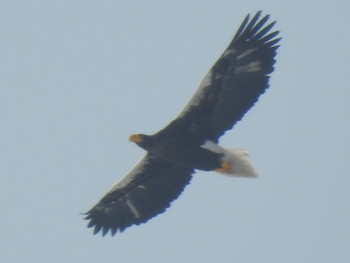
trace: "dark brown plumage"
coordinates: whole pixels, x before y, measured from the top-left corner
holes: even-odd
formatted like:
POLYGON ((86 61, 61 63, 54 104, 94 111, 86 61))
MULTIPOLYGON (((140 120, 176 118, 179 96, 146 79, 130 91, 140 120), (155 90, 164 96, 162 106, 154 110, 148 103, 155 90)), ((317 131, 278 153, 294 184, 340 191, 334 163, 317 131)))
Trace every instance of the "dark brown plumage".
POLYGON ((260 11, 250 20, 248 15, 244 20, 229 46, 204 78, 199 88, 183 111, 167 126, 152 136, 140 134, 131 136, 130 140, 134 142, 147 151, 146 156, 128 174, 115 184, 112 188, 86 215, 85 219, 90 220, 88 227, 94 227, 94 234, 102 230, 103 236, 110 230, 113 236, 118 230, 122 232, 128 227, 134 224, 138 225, 163 212, 169 207, 171 202, 177 198, 190 181, 195 169, 209 171, 213 170, 232 175, 251 177, 256 176, 245 152, 240 150, 227 150, 217 145, 219 139, 225 132, 233 127, 255 103, 268 87, 269 74, 273 71, 274 59, 280 38, 276 38, 278 31, 270 32, 275 22, 265 25, 269 18, 268 14, 260 19, 260 11))

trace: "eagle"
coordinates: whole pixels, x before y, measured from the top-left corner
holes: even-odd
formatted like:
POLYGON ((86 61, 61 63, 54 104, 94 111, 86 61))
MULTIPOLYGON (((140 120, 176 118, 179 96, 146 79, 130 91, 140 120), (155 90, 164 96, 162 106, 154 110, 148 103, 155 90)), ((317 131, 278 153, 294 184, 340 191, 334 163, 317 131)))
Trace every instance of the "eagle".
POLYGON ((110 230, 112 237, 118 232, 123 232, 126 228, 143 223, 165 211, 190 182, 195 170, 214 171, 230 176, 257 177, 256 173, 251 165, 247 151, 238 149, 227 149, 218 145, 219 138, 227 131, 231 129, 257 101, 259 97, 268 87, 269 76, 273 71, 278 43, 281 38, 277 37, 279 31, 271 31, 277 21, 269 22, 269 15, 262 16, 259 10, 251 19, 249 13, 243 21, 228 47, 203 79, 197 91, 179 115, 164 128, 152 135, 136 134, 130 136, 129 140, 145 150, 146 154, 136 166, 125 176, 115 183, 96 205, 86 213, 84 219, 89 220, 88 227, 92 227, 95 234, 101 231, 104 237, 110 230))

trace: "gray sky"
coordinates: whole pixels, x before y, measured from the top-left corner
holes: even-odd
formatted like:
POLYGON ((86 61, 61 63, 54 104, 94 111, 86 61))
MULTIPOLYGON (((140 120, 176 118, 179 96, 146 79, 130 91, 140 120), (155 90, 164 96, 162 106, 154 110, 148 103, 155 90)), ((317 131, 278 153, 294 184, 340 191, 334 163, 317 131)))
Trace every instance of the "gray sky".
POLYGON ((3 262, 168 262, 270 262, 297 263, 350 262, 350 257, 350 178, 349 173, 350 95, 348 82, 350 54, 350 1, 340 0, 322 4, 318 1, 196 1, 13 1, 2 1, 0 12, 1 41, 0 58, 1 75, 0 82, 0 200, 1 204, 0 253, 3 262), (122 176, 144 155, 143 150, 128 142, 128 135, 132 133, 154 133, 178 114, 195 90, 202 77, 216 60, 232 38, 245 15, 260 9, 272 15, 283 38, 277 57, 276 69, 272 76, 270 89, 238 125, 221 139, 221 145, 249 149, 256 169, 259 174, 259 179, 228 178, 215 173, 198 172, 186 190, 167 212, 140 226, 134 226, 112 238, 92 235, 80 213, 85 212, 122 176))

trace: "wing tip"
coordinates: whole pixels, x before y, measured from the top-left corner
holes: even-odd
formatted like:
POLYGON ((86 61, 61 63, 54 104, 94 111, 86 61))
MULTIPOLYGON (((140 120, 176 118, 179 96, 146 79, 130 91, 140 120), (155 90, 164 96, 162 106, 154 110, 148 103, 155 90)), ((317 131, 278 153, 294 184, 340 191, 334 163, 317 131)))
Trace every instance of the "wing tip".
POLYGON ((93 214, 91 209, 90 211, 89 211, 85 213, 80 213, 86 217, 83 217, 84 220, 90 220, 87 225, 88 228, 93 228, 93 235, 95 235, 101 232, 103 238, 105 236, 110 232, 112 237, 119 231, 119 232, 123 232, 124 229, 119 229, 116 227, 105 225, 101 223, 99 223, 97 218, 93 214))
MULTIPOLYGON (((253 16, 250 20, 251 14, 247 14, 247 15, 241 24, 229 47, 233 47, 243 41, 249 40, 249 39, 257 41, 263 44, 267 44, 276 39, 272 39, 280 33, 278 30, 271 32, 272 29, 278 21, 273 21, 267 25, 266 24, 270 18, 270 14, 266 14, 266 15, 262 17, 262 10, 258 10, 253 16)), ((282 39, 280 38, 276 43, 282 39)))

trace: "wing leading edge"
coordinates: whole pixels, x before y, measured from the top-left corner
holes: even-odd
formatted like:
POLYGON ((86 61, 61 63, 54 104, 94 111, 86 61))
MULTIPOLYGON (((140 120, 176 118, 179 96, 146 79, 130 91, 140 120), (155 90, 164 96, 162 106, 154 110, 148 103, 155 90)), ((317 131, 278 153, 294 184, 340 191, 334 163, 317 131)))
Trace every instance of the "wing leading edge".
POLYGON ((138 225, 165 211, 169 207, 171 202, 179 196, 192 177, 193 169, 180 166, 161 160, 149 154, 147 154, 128 174, 115 184, 112 188, 91 210, 86 213, 85 219, 90 220, 88 227, 94 227, 94 235, 101 230, 104 237, 110 229, 112 236, 119 230, 121 232, 131 225, 138 225))
MULTIPOLYGON (((270 32, 275 22, 265 25, 269 18, 268 14, 260 19, 261 12, 259 12, 250 20, 249 14, 239 28, 231 43, 203 80, 197 91, 185 108, 176 119, 161 131, 170 134, 178 132, 184 133, 183 137, 201 141, 210 140, 215 142, 226 131, 232 128, 256 102, 261 94, 268 88, 269 74, 273 71, 274 59, 280 38, 276 38, 278 31, 270 32)), ((193 168, 177 165, 160 159, 148 153, 128 174, 115 184, 112 188, 86 215, 85 219, 90 220, 88 227, 93 227, 95 234, 102 230, 104 236, 110 231, 113 236, 117 231, 123 232, 128 226, 140 224, 165 211, 172 201, 178 197, 192 178, 193 168)))
POLYGON ((276 38, 278 31, 270 32, 276 22, 266 25, 270 15, 263 16, 260 20, 261 10, 255 14, 251 21, 249 15, 243 21, 232 41, 222 55, 203 79, 198 89, 184 109, 176 119, 167 127, 164 130, 180 123, 183 127, 187 125, 186 130, 193 132, 202 137, 203 141, 209 139, 217 142, 220 136, 233 127, 255 103, 268 87, 269 74, 274 70, 275 56, 280 38, 276 38))

